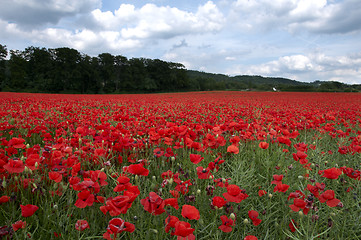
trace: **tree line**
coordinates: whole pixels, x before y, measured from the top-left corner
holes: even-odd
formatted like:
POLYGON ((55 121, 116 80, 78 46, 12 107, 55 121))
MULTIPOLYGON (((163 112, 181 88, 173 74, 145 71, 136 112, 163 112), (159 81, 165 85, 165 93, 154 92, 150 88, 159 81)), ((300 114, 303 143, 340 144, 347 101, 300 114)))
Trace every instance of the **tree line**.
POLYGON ((168 62, 157 59, 137 58, 133 58, 129 59, 124 56, 119 55, 115 56, 109 53, 102 53, 95 57, 88 56, 74 49, 65 47, 52 49, 41 48, 32 46, 27 48, 23 51, 15 50, 10 50, 8 53, 6 46, 0 44, 0 87, 2 91, 21 91, 38 92, 61 93, 113 93, 136 92, 167 92, 188 90, 191 89, 188 75, 184 66, 179 63, 168 62))
POLYGON ((278 78, 242 75, 233 77, 222 74, 215 74, 189 70, 179 63, 168 62, 157 59, 137 58, 128 58, 119 54, 115 56, 109 53, 102 53, 95 57, 81 53, 75 49, 65 47, 50 49, 31 46, 22 51, 18 50, 7 50, 6 46, 0 44, 0 91, 59 93, 140 93, 188 91, 233 90, 266 91, 327 91, 331 92, 338 91, 361 91, 361 85, 350 85, 338 82, 332 82, 316 81, 312 83, 306 83, 284 78, 278 78))

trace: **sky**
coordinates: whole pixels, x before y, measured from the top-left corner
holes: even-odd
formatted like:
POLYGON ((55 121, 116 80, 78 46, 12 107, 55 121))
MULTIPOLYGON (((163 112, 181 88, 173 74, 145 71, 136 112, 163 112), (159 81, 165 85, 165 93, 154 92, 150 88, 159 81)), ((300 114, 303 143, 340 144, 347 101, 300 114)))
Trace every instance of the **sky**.
POLYGON ((177 0, 154 0, 148 1, 134 0, 0 0, 0 44, 6 45, 8 50, 13 49, 22 50, 30 46, 51 48, 64 47, 74 48, 93 57, 105 52, 130 58, 148 58, 181 63, 188 69, 230 75, 258 75, 274 77, 284 77, 304 82, 312 82, 316 80, 329 81, 337 81, 352 84, 361 84, 361 0, 229 0, 211 1, 177 0))

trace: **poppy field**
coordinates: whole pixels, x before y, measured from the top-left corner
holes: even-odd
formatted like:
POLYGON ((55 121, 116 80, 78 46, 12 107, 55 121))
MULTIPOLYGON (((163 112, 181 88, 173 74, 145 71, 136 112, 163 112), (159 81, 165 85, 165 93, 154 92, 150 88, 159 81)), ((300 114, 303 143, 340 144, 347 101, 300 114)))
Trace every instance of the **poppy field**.
POLYGON ((361 239, 361 93, 292 93, 270 92, 195 92, 188 93, 116 95, 72 95, 16 93, 0 93, 0 239, 238 239, 361 239))

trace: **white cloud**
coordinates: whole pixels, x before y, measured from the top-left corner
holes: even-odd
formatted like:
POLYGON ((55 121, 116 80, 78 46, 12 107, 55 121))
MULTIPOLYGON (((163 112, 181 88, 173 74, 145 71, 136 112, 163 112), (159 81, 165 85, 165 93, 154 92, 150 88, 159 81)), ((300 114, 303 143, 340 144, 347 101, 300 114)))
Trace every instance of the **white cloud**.
POLYGON ((271 1, 265 0, 238 0, 233 3, 233 8, 229 17, 234 21, 237 19, 239 23, 237 25, 244 30, 251 30, 255 31, 262 30, 269 30, 277 28, 285 29, 293 33, 300 31, 305 31, 319 33, 346 33, 361 30, 361 14, 359 14, 361 10, 361 1, 357 0, 347 0, 334 2, 325 0, 275 0, 271 1))
POLYGON ((48 23, 57 24, 63 17, 70 17, 80 13, 86 13, 92 10, 101 6, 101 0, 31 0, 2 0, 1 3, 2 7, 0 9, 0 18, 6 21, 16 23, 20 27, 31 26, 44 25, 48 23))
POLYGON ((240 74, 272 76, 282 76, 291 78, 300 81, 305 81, 310 82, 318 79, 323 80, 332 80, 349 83, 356 83, 361 81, 361 54, 345 56, 330 56, 320 53, 312 53, 314 54, 284 56, 277 59, 263 64, 247 66, 243 65, 228 73, 234 75, 240 74))
POLYGON ((118 10, 111 12, 103 12, 99 9, 92 11, 93 21, 99 26, 106 29, 119 30, 123 39, 146 39, 151 38, 166 39, 181 35, 211 32, 215 32, 221 30, 225 21, 224 16, 213 2, 210 1, 205 4, 198 7, 198 9, 195 13, 184 11, 174 7, 164 6, 159 7, 154 4, 147 4, 138 9, 134 5, 128 4, 121 4, 118 10))

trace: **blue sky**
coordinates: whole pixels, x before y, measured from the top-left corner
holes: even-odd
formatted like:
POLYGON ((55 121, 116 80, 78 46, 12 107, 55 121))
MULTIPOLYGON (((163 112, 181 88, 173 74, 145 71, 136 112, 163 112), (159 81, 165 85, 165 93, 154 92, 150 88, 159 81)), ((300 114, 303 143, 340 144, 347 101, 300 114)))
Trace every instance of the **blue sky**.
POLYGON ((218 1, 164 0, 143 1, 137 0, 14 0, 2 0, 2 7, 0 11, 0 44, 6 45, 8 49, 23 50, 27 47, 34 46, 50 48, 63 47, 70 47, 92 56, 107 52, 128 57, 142 57, 182 63, 189 69, 232 75, 242 74, 285 77, 306 82, 317 80, 333 80, 348 83, 361 83, 361 0, 222 0, 218 1))

